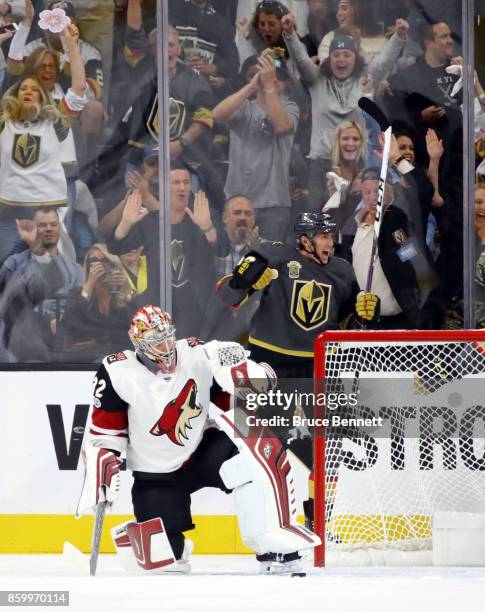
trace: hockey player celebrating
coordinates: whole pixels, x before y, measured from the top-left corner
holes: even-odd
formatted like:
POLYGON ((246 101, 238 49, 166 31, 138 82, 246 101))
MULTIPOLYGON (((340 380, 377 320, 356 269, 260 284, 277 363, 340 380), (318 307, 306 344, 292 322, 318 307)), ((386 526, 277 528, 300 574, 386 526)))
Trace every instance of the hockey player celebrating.
MULTIPOLYGON (((255 291, 262 290, 260 305, 250 323, 249 348, 254 359, 269 363, 276 372, 279 379, 313 379, 313 345, 318 334, 326 330, 336 329, 340 326, 361 328, 365 325, 371 326, 379 318, 379 299, 377 295, 360 291, 352 266, 346 260, 333 256, 334 238, 337 228, 328 215, 320 213, 302 213, 297 219, 294 230, 296 247, 278 243, 267 246, 263 245, 247 254, 235 268, 232 275, 219 280, 219 296, 225 304, 237 308, 243 305, 255 291)), ((310 438, 288 438, 287 445, 306 465, 309 470, 313 469, 312 449, 310 438)), ((304 503, 307 526, 313 526, 313 503, 310 499, 304 503)), ((312 496, 311 481, 309 489, 312 496)))
POLYGON ((211 401, 219 394, 235 394, 235 383, 243 379, 253 384, 257 380, 260 390, 268 389, 277 382, 270 366, 249 360, 246 352, 239 344, 214 341, 204 344, 192 339, 175 340, 175 331, 168 313, 152 305, 140 308, 132 319, 129 335, 135 349, 105 357, 94 379, 94 405, 84 448, 86 466, 85 479, 76 515, 80 516, 103 500, 110 505, 116 499, 120 483, 119 456, 126 452, 127 466, 133 473, 132 498, 136 520, 129 521, 113 529, 112 533, 116 548, 130 567, 138 565, 145 570, 188 572, 191 543, 182 533, 193 528, 190 506, 190 495, 204 487, 215 487, 227 492, 234 491, 242 538, 246 545, 255 551, 263 573, 301 573, 300 550, 312 548, 321 542, 312 532, 296 524, 295 500, 288 485, 290 468, 285 451, 269 430, 262 430, 260 437, 235 435, 234 410, 224 412, 211 401))
POLYGON ((225 304, 239 309, 256 290, 263 290, 260 305, 251 322, 249 345, 253 359, 268 362, 280 378, 313 378, 313 343, 318 334, 326 330, 337 329, 340 324, 352 327, 360 327, 374 323, 379 315, 379 298, 374 294, 361 292, 352 267, 347 261, 333 256, 334 238, 337 228, 328 215, 319 213, 302 213, 297 219, 294 230, 297 248, 281 243, 261 246, 247 254, 235 268, 232 275, 222 278, 219 282, 219 297, 225 304))

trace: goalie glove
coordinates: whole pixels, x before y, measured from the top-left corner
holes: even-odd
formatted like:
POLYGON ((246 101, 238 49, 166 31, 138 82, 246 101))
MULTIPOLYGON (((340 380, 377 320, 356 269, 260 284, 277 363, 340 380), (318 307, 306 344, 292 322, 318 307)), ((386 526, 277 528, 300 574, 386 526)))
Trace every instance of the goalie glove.
POLYGON ((203 349, 209 361, 213 376, 217 377, 221 369, 228 366, 230 367, 238 365, 246 361, 250 353, 243 348, 239 343, 213 340, 204 344, 203 349))
POLYGON ((120 487, 120 472, 119 468, 122 462, 112 451, 102 448, 95 447, 90 444, 86 444, 83 450, 83 458, 85 462, 85 470, 83 487, 76 511, 75 516, 79 518, 88 511, 95 511, 96 504, 106 501, 109 508, 118 496, 120 487))
POLYGON ((357 296, 355 307, 358 316, 365 321, 372 322, 378 320, 380 313, 380 298, 375 294, 367 292, 361 291, 357 296))
POLYGON ((270 284, 273 278, 273 272, 268 266, 268 260, 258 253, 254 251, 250 251, 247 255, 244 256, 234 269, 230 285, 234 289, 242 289, 247 290, 251 288, 257 290, 261 290, 270 284))
POLYGON ((263 392, 276 386, 277 379, 275 373, 267 363, 258 363, 248 359, 249 353, 240 344, 233 342, 222 342, 214 340, 205 344, 203 348, 208 358, 214 379, 224 391, 232 395, 239 395, 247 387, 250 391, 263 392))

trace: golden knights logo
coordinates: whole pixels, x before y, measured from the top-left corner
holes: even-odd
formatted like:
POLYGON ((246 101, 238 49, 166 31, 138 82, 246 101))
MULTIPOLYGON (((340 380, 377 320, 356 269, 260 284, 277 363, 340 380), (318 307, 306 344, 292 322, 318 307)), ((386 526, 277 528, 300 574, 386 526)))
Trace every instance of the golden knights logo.
POLYGON ((17 164, 23 168, 28 168, 34 165, 38 162, 40 154, 40 149, 41 137, 27 133, 25 134, 15 134, 13 144, 12 158, 17 164))
POLYGON ((185 132, 184 128, 186 120, 186 108, 184 102, 173 98, 169 98, 169 118, 170 140, 176 140, 185 132))
POLYGON ((407 236, 405 231, 403 230, 405 229, 399 229, 392 233, 392 235, 396 244, 400 245, 404 245, 405 244, 407 240, 407 236))
POLYGON ((328 318, 329 307, 332 287, 328 285, 314 281, 308 281, 296 280, 293 285, 293 290, 290 308, 290 313, 291 317, 297 325, 306 331, 314 329, 326 322, 328 318))
MULTIPOLYGON (((177 139, 184 133, 185 129, 184 129, 186 118, 186 108, 184 102, 171 97, 169 99, 169 126, 170 140, 172 141, 177 139)), ((158 98, 157 96, 149 113, 146 126, 149 133, 154 140, 158 142, 159 134, 158 98)))
POLYGON ((188 281, 187 261, 184 249, 184 243, 174 238, 171 243, 171 252, 172 274, 172 287, 180 287, 186 284, 188 281))
POLYGON ((154 101, 146 122, 147 131, 155 141, 158 141, 159 135, 159 129, 158 106, 158 94, 154 101))

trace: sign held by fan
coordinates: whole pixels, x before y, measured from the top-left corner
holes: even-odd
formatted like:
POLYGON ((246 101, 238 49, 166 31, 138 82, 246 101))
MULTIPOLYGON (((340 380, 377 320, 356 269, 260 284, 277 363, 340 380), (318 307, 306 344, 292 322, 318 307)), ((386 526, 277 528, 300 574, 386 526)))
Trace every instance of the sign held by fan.
POLYGON ((71 24, 71 19, 62 8, 55 8, 52 10, 44 10, 39 15, 39 27, 44 30, 47 30, 53 33, 58 34, 62 32, 65 28, 71 24))

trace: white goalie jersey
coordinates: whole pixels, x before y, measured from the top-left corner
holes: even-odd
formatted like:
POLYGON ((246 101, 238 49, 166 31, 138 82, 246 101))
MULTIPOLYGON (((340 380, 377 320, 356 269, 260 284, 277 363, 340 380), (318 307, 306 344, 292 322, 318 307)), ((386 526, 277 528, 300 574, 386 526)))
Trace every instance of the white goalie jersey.
POLYGON ((209 426, 208 417, 211 393, 224 391, 231 393, 242 365, 245 371, 251 370, 250 374, 271 379, 272 375, 270 368, 247 360, 245 350, 233 342, 231 351, 228 343, 211 342, 204 344, 183 339, 176 342, 177 366, 173 374, 168 375, 149 367, 143 363, 134 351, 126 351, 105 357, 94 379, 93 409, 89 426, 88 442, 95 446, 106 448, 126 454, 127 466, 129 470, 153 473, 164 473, 176 471, 188 460, 201 441, 205 429, 209 426))

